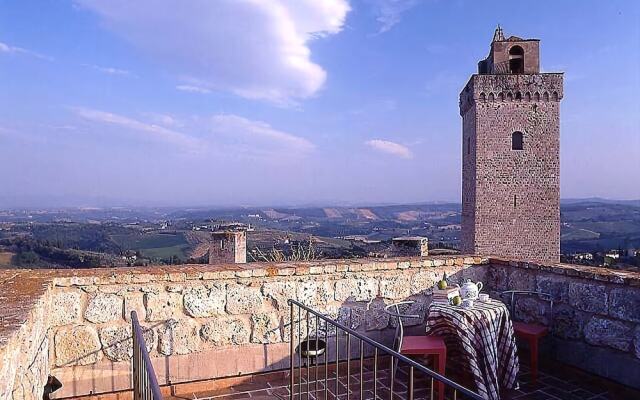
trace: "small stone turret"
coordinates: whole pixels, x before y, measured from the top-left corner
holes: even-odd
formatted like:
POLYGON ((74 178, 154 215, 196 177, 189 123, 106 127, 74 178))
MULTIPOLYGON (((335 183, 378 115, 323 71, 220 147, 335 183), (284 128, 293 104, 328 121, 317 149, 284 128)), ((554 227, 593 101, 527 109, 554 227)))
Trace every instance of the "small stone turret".
POLYGON ((401 237, 397 237, 392 239, 394 256, 428 256, 428 238, 420 236, 403 236, 401 237))
POLYGON ((498 26, 494 34, 489 54, 486 59, 482 60, 478 63, 478 74, 536 74, 540 72, 539 51, 539 39, 523 39, 516 36, 512 36, 505 38, 502 28, 498 26))
POLYGON ((242 230, 237 231, 221 231, 213 232, 209 250, 209 264, 242 263, 247 263, 246 240, 246 231, 242 230))

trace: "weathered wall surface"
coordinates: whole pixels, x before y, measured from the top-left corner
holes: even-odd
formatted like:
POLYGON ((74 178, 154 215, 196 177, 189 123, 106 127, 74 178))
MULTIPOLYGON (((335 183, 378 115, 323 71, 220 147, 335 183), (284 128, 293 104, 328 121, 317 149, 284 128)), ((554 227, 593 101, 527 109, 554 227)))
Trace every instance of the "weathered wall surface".
POLYGON ((554 301, 553 310, 550 309, 550 303, 531 296, 518 296, 515 305, 515 319, 527 322, 536 322, 551 326, 552 336, 546 343, 550 346, 542 351, 561 361, 636 388, 640 388, 640 278, 637 273, 608 270, 601 268, 566 265, 547 266, 530 263, 502 261, 493 258, 487 274, 488 289, 494 293, 507 290, 521 290, 538 291, 550 294, 554 301))
MULTIPOLYGON (((158 267, 65 271, 0 271, 2 282, 0 317, 0 399, 40 399, 47 375, 51 372, 65 384, 55 397, 62 397, 127 389, 130 385, 131 334, 129 315, 135 309, 144 327, 153 362, 161 383, 176 383, 285 368, 288 364, 290 316, 286 301, 290 298, 296 299, 375 339, 388 343, 393 324, 382 310, 385 303, 413 298, 416 302, 408 312, 424 315, 430 303, 433 284, 446 272, 455 283, 467 278, 483 281, 492 292, 510 289, 533 289, 551 293, 556 301, 552 316, 545 314, 545 303, 526 297, 517 303, 516 318, 528 321, 551 321, 553 329, 553 346, 543 352, 571 364, 636 387, 640 379, 640 274, 569 265, 547 266, 474 257, 424 257, 380 260, 336 260, 312 263, 278 264, 255 263, 246 265, 158 267)), ((421 330, 422 320, 415 320, 413 329, 421 330)))
POLYGON ((31 276, 30 271, 0 270, 0 399, 42 399, 43 389, 47 379, 50 363, 49 358, 48 317, 50 310, 49 286, 47 281, 36 276, 31 276))
MULTIPOLYGON (((161 383, 176 383, 284 368, 288 365, 290 310, 286 299, 295 299, 333 317, 342 323, 380 340, 388 340, 393 322, 383 311, 384 304, 397 300, 412 299, 416 301, 409 311, 423 316, 431 299, 431 289, 444 272, 455 281, 467 277, 482 280, 488 259, 466 257, 377 260, 350 260, 274 266, 251 264, 244 268, 215 271, 204 269, 182 270, 176 267, 166 274, 149 269, 147 273, 128 274, 122 270, 112 276, 92 276, 55 279, 51 296, 52 306, 50 339, 52 371, 65 385, 56 397, 129 389, 129 362, 132 353, 129 314, 134 309, 147 330, 147 341, 161 383)), ((422 324, 422 319, 414 321, 414 325, 422 324)))

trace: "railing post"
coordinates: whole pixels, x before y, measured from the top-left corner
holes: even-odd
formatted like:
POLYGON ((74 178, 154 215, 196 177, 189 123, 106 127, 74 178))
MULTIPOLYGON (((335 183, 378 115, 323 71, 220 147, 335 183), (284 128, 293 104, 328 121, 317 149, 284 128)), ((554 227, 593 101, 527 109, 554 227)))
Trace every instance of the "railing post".
POLYGON ((141 327, 138 320, 136 311, 131 311, 132 337, 133 352, 132 363, 133 397, 134 400, 150 399, 155 400, 162 400, 162 396, 160 390, 154 370, 147 350, 141 327))
POLYGON ((290 307, 290 400, 294 399, 295 388, 294 369, 294 357, 295 353, 294 334, 294 304, 289 301, 290 307))

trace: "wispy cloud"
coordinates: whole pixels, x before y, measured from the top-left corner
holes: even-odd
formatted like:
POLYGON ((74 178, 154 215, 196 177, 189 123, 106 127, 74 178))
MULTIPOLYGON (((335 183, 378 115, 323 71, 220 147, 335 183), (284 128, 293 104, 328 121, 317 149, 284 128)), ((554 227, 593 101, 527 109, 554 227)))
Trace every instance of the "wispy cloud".
POLYGON ((205 154, 216 154, 222 157, 240 158, 245 157, 271 159, 288 159, 306 155, 316 147, 312 142, 302 137, 275 128, 265 122, 253 120, 233 114, 220 114, 205 116, 192 116, 181 118, 158 113, 141 113, 141 119, 101 110, 82 107, 72 107, 71 110, 82 119, 106 126, 116 126, 119 132, 170 145, 187 152, 205 154))
POLYGON ((53 58, 33 51, 19 47, 10 45, 2 42, 0 42, 0 53, 7 53, 22 54, 49 61, 53 61, 53 58))
POLYGON ((314 144, 308 140, 290 133, 275 129, 265 122, 252 120, 239 116, 231 114, 219 114, 212 117, 212 128, 213 132, 229 135, 235 139, 250 145, 254 148, 269 151, 291 151, 299 153, 307 153, 315 148, 314 144))
POLYGON ((366 145, 375 150, 381 152, 396 156, 402 158, 409 159, 413 158, 413 154, 408 147, 395 142, 385 140, 377 139, 373 139, 365 142, 366 145))
POLYGON ((177 88, 175 89, 182 91, 195 93, 206 94, 211 92, 210 90, 203 87, 201 87, 190 85, 179 85, 175 87, 177 88))
POLYGON ((82 64, 86 67, 88 67, 105 74, 111 75, 124 76, 133 76, 133 75, 130 71, 122 69, 110 67, 106 67, 90 64, 82 64))
POLYGON ((372 8, 377 21, 380 23, 379 33, 383 33, 390 30, 401 21, 402 14, 409 10, 418 4, 420 0, 368 0, 368 2, 372 8))
POLYGON ((181 128, 185 126, 185 124, 182 120, 175 116, 162 113, 150 112, 146 112, 142 114, 155 124, 159 124, 166 127, 177 128, 181 128))
POLYGON ((193 152, 198 152, 202 150, 204 143, 198 139, 178 131, 161 126, 144 122, 128 117, 104 111, 80 107, 75 107, 71 109, 80 117, 87 120, 104 124, 117 126, 137 134, 141 134, 150 139, 178 146, 182 149, 193 152))

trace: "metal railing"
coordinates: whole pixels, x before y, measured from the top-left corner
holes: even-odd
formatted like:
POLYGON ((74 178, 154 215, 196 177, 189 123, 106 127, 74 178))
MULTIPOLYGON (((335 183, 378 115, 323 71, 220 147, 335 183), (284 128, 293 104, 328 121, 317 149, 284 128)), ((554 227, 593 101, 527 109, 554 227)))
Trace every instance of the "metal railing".
POLYGON ((435 383, 442 383, 451 394, 452 399, 463 399, 483 400, 480 395, 439 374, 409 358, 343 325, 295 300, 289 299, 290 313, 290 400, 306 398, 339 399, 360 399, 371 398, 365 392, 371 393, 374 399, 386 397, 393 399, 405 398, 413 400, 417 390, 416 383, 423 385, 430 381, 428 388, 431 400, 434 400, 435 383), (406 388, 400 387, 401 383, 392 373, 388 373, 388 379, 384 379, 386 367, 378 365, 386 362, 385 357, 389 358, 388 370, 392 372, 395 363, 408 370, 406 388), (372 362, 372 370, 365 371, 365 353, 367 362, 372 362), (354 365, 357 381, 352 380, 352 363, 354 365), (353 357, 353 340, 357 345, 357 355, 353 357), (331 336, 334 348, 330 350, 329 336, 331 336), (365 385, 365 373, 371 380, 365 385), (310 334, 312 326, 315 326, 315 335, 310 334), (320 333, 320 327, 324 323, 324 332, 320 333), (302 325, 306 325, 303 339, 302 325), (325 350, 319 351, 323 342, 325 350), (316 351, 308 351, 311 347, 316 351), (426 378, 427 382, 419 380, 426 378), (345 373, 341 379, 341 372, 345 373))
POLYGON ((152 364, 147 349, 142 329, 139 323, 136 312, 132 310, 131 316, 133 343, 132 374, 133 386, 133 400, 162 400, 162 396, 152 364))

